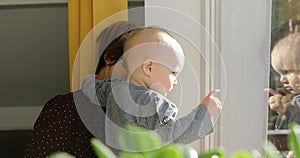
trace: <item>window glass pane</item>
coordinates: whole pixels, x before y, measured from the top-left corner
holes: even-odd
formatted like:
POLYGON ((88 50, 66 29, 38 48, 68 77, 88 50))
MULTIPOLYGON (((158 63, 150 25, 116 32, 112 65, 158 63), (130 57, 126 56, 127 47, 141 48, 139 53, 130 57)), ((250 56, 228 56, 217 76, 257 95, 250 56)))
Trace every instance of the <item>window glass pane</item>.
MULTIPOLYGON (((281 71, 278 66, 276 71, 271 65, 270 78, 270 88, 274 89, 281 95, 282 95, 279 103, 284 105, 286 108, 285 112, 279 111, 269 110, 269 114, 268 127, 269 131, 268 135, 268 139, 273 142, 282 153, 284 155, 286 155, 289 149, 288 150, 287 138, 288 128, 291 123, 298 120, 299 123, 299 105, 292 105, 292 99, 299 94, 296 90, 295 92, 289 90, 286 86, 291 84, 292 78, 288 79, 287 82, 282 80, 283 83, 280 82, 280 77, 285 76, 282 72, 280 76, 277 71, 281 71), (281 113, 283 114, 278 114, 278 112, 281 113)), ((278 42, 282 40, 287 36, 299 31, 300 9, 299 11, 300 4, 300 0, 272 0, 272 21, 271 44, 271 50, 277 50, 282 51, 281 47, 282 48, 287 48, 285 52, 295 51, 296 55, 300 53, 299 47, 292 46, 292 41, 295 41, 295 38, 291 38, 291 42, 289 41, 277 47, 278 42), (276 49, 274 48, 276 44, 276 49)), ((286 54, 280 58, 281 62, 282 68, 288 69, 287 64, 284 64, 284 60, 290 59, 286 54)), ((269 101, 276 101, 276 95, 269 94, 274 98, 269 97, 269 101)), ((296 58, 292 58, 289 62, 296 61, 295 64, 298 64, 296 58)), ((278 58, 277 56, 270 59, 273 61, 278 58)), ((297 78, 297 73, 297 72, 294 73, 297 78)), ((286 80, 286 77, 282 78, 286 80)), ((297 70, 294 71, 299 71, 299 69, 297 70)), ((298 76, 300 76, 299 72, 298 76)))

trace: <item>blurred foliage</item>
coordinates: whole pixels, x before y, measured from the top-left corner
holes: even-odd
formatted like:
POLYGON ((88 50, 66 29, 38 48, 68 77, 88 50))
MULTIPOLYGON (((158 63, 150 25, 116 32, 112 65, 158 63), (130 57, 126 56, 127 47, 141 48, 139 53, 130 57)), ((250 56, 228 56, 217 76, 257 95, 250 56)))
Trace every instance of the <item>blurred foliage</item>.
MULTIPOLYGON (((119 158, 226 158, 226 155, 224 149, 217 149, 198 154, 196 150, 186 145, 173 143, 165 144, 162 143, 159 136, 155 132, 151 131, 135 126, 127 125, 124 130, 120 135, 119 139, 122 150, 119 154, 119 158), (125 142, 122 141, 129 141, 125 142)), ((300 129, 298 125, 293 125, 290 130, 289 139, 289 143, 296 157, 300 158, 300 129)), ((100 141, 94 138, 90 141, 96 153, 99 158, 117 158, 117 156, 106 146, 100 141)), ((234 158, 263 158, 262 154, 256 150, 241 150, 233 153, 231 157, 234 158)), ((264 152, 265 158, 279 158, 281 157, 279 152, 276 148, 271 142, 267 142, 262 148, 264 152)), ((67 153, 62 152, 58 152, 53 154, 48 158, 69 158, 74 157, 67 153)))
POLYGON ((297 125, 293 124, 291 127, 291 131, 289 135, 288 136, 288 140, 289 144, 291 147, 294 153, 294 155, 296 158, 300 158, 300 127, 297 125))

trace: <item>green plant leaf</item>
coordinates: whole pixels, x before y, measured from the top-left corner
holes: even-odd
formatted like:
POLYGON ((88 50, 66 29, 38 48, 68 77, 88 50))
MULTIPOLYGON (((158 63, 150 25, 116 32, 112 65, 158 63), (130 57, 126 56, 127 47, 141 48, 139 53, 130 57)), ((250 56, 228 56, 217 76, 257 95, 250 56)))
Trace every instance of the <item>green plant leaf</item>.
POLYGON ((48 157, 51 158, 76 158, 74 156, 66 152, 56 152, 52 154, 48 157))
POLYGON ((267 142, 263 147, 262 147, 265 154, 266 158, 280 158, 280 156, 281 158, 280 153, 272 142, 268 141, 267 142))
POLYGON ((124 129, 121 132, 119 138, 119 143, 122 149, 122 150, 127 151, 138 152, 142 152, 149 151, 161 148, 162 147, 162 143, 159 136, 156 132, 152 131, 139 127, 138 127, 131 125, 126 125, 124 129))
POLYGON ((98 139, 94 138, 91 139, 91 144, 95 151, 97 156, 100 158, 117 158, 117 156, 105 145, 100 141, 98 139))
POLYGON ((210 151, 199 154, 198 158, 225 158, 225 152, 222 150, 221 149, 217 150, 216 149, 211 151, 210 151))
POLYGON ((175 145, 179 148, 180 152, 184 155, 184 158, 198 158, 198 154, 196 150, 193 148, 189 146, 182 144, 177 144, 175 145))
POLYGON ((232 158, 254 158, 251 152, 249 151, 238 151, 234 153, 233 154, 232 158))
POLYGON ((170 144, 162 148, 157 150, 157 154, 155 155, 156 157, 154 158, 185 158, 183 153, 181 149, 175 144, 170 144))
POLYGON ((119 157, 120 158, 145 158, 142 154, 133 152, 120 152, 119 157))
POLYGON ((288 138, 290 145, 291 146, 293 151, 294 151, 294 155, 298 158, 300 158, 300 130, 299 126, 298 126, 294 124, 295 125, 291 125, 290 132, 288 136, 288 138))

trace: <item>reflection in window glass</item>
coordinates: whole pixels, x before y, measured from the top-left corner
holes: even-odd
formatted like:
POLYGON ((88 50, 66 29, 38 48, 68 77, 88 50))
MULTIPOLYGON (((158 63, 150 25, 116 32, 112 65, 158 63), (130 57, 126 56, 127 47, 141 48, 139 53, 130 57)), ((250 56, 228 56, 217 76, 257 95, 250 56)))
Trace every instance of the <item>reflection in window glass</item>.
MULTIPOLYGON (((291 104, 291 100, 294 100, 297 95, 300 91, 291 92, 294 94, 289 94, 290 92, 280 81, 280 75, 277 73, 278 69, 271 66, 270 77, 270 88, 275 90, 285 98, 287 103, 287 107, 284 113, 280 111, 269 110, 268 128, 269 130, 268 135, 268 139, 273 142, 283 155, 286 155, 289 149, 287 143, 287 138, 286 136, 289 131, 288 130, 289 124, 299 117, 299 105, 294 106, 291 104)), ((299 31, 300 11, 299 9, 300 5, 300 0, 272 0, 272 19, 271 46, 271 50, 273 50, 275 45, 279 43, 285 37, 299 31)), ((300 61, 295 60, 296 69, 295 76, 300 77, 300 72, 299 67, 300 61)), ((300 49, 300 47, 292 46, 292 42, 297 43, 294 37, 292 41, 287 44, 286 48, 291 48, 289 47, 298 48, 294 50, 300 49)), ((296 56, 300 56, 299 51, 294 51, 296 56)), ((288 57, 284 56, 285 59, 280 61, 282 62, 288 59, 288 57)), ((292 49, 285 49, 289 51, 292 49)), ((300 96, 299 98, 299 104, 300 102, 300 96)))

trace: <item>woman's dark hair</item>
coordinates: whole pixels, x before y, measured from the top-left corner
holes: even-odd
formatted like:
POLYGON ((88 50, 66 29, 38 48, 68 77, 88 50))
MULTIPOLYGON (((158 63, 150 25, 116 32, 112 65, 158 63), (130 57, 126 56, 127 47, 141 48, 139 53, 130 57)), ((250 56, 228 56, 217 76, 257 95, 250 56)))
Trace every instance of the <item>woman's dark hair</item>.
POLYGON ((99 59, 95 74, 99 74, 100 70, 105 67, 107 66, 111 66, 115 64, 123 54, 124 50, 124 43, 125 39, 121 37, 123 36, 121 34, 120 36, 113 40, 106 48, 101 55, 99 59), (105 62, 108 61, 110 62, 105 62))
POLYGON ((114 65, 123 54, 124 40, 122 36, 122 35, 137 27, 133 24, 126 21, 119 21, 114 23, 107 27, 103 30, 101 32, 97 38, 98 50, 97 50, 100 55, 100 57, 98 61, 98 65, 95 72, 96 75, 99 74, 100 70, 107 66, 109 66, 114 65))

